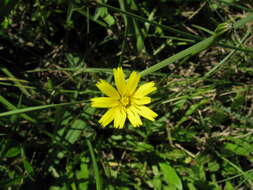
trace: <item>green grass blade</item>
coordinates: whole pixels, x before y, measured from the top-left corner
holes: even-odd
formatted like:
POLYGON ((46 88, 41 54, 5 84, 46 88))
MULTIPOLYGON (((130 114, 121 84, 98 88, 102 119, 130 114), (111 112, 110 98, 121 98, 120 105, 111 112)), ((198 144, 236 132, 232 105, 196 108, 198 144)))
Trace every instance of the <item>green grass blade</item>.
POLYGON ((193 114, 197 109, 203 105, 204 105, 210 102, 210 100, 208 99, 204 99, 199 102, 190 106, 190 107, 186 112, 184 115, 176 125, 176 127, 180 126, 181 124, 188 120, 189 116, 193 114))
POLYGON ((135 33, 136 41, 136 46, 137 52, 138 54, 142 52, 143 50, 143 52, 147 51, 145 50, 144 35, 142 33, 140 26, 138 25, 138 21, 137 23, 134 19, 132 20, 133 24, 135 33))
POLYGON ((248 173, 243 171, 241 167, 238 166, 228 159, 222 155, 217 151, 214 151, 217 155, 219 157, 230 165, 235 169, 244 177, 248 184, 252 187, 253 183, 253 181, 252 176, 248 173))
POLYGON ((90 141, 87 138, 86 140, 87 144, 89 149, 92 161, 93 168, 94 170, 96 185, 96 190, 102 190, 102 185, 99 173, 99 171, 96 160, 93 148, 90 141))
POLYGON ((239 29, 240 28, 249 22, 252 22, 253 20, 253 13, 250 14, 246 17, 241 19, 234 24, 233 27, 235 29, 239 29))
MULTIPOLYGON (((7 99, 2 96, 0 96, 0 103, 1 103, 7 107, 7 109, 12 110, 12 111, 5 112, 3 113, 15 112, 15 110, 18 110, 15 105, 14 105, 7 100, 7 99)), ((21 117, 25 119, 26 120, 30 121, 34 123, 37 121, 35 120, 26 114, 21 114, 21 117)), ((1 112, 0 114, 2 114, 1 112)))
POLYGON ((16 77, 6 68, 1 68, 1 71, 9 77, 15 79, 14 81, 13 79, 14 82, 20 90, 22 92, 27 96, 31 96, 30 92, 24 87, 23 86, 19 81, 20 80, 16 79, 16 77))
POLYGON ((50 71, 54 72, 61 71, 78 71, 80 73, 112 73, 112 69, 108 68, 84 68, 76 67, 74 68, 66 68, 50 69, 36 69, 27 71, 28 73, 39 72, 46 72, 50 71))
MULTIPOLYGON (((204 75, 204 79, 208 78, 209 77, 213 74, 218 71, 219 68, 227 62, 227 59, 228 61, 231 56, 232 58, 232 56, 236 51, 237 50, 232 50, 224 59, 217 64, 209 71, 204 75)), ((250 34, 249 30, 244 36, 242 40, 241 40, 237 46, 239 47, 247 38, 250 34)))
MULTIPOLYGON (((224 22, 224 23, 219 24, 215 30, 215 34, 208 38, 176 54, 152 66, 141 72, 141 75, 144 76, 156 71, 166 66, 187 56, 191 56, 200 52, 212 45, 215 41, 217 37, 223 34, 229 30, 229 23, 224 22)), ((234 29, 237 29, 241 27, 252 20, 253 20, 253 13, 248 16, 240 20, 234 24, 234 29)))
POLYGON ((43 105, 39 106, 29 107, 20 109, 16 109, 11 111, 0 113, 0 117, 8 116, 13 115, 24 113, 28 112, 41 110, 46 109, 52 108, 60 106, 66 106, 82 103, 85 101, 80 101, 78 102, 65 103, 55 104, 43 105))
POLYGON ((192 27, 193 27, 197 29, 201 30, 209 34, 209 35, 213 35, 214 33, 214 32, 208 29, 198 25, 193 24, 192 27))
POLYGON ((237 47, 225 44, 217 42, 214 42, 214 46, 215 45, 222 47, 231 49, 240 51, 245 52, 253 53, 253 49, 247 48, 245 48, 237 47))
POLYGON ((178 61, 181 59, 187 56, 191 56, 196 54, 209 47, 214 41, 216 37, 217 36, 212 36, 208 38, 186 49, 164 60, 159 63, 155 64, 155 65, 148 68, 140 73, 143 76, 150 74, 170 64, 176 62, 174 61, 178 61))
POLYGON ((86 18, 102 26, 103 27, 107 28, 107 25, 103 22, 99 20, 98 20, 93 16, 92 16, 86 8, 87 7, 83 7, 79 8, 75 8, 74 11, 75 11, 86 17, 88 17, 86 18))
MULTIPOLYGON (((123 62, 123 57, 125 50, 126 52, 127 42, 127 38, 129 31, 129 22, 127 17, 125 16, 127 15, 122 14, 122 15, 124 22, 125 25, 124 36, 121 47, 121 52, 119 60, 119 66, 121 66, 123 62)), ((120 8, 124 11, 126 10, 125 1, 123 0, 119 0, 120 8)))
POLYGON ((98 6, 107 7, 107 8, 116 12, 122 13, 137 20, 157 26, 174 33, 176 34, 180 34, 181 35, 186 36, 192 39, 196 39, 201 40, 201 38, 197 36, 191 34, 174 28, 169 26, 166 26, 150 20, 144 18, 140 16, 127 11, 124 11, 118 8, 100 2, 96 2, 96 3, 98 6))
POLYGON ((243 6, 236 3, 233 3, 233 1, 221 0, 220 2, 226 5, 240 9, 248 12, 252 12, 253 10, 249 8, 243 6))

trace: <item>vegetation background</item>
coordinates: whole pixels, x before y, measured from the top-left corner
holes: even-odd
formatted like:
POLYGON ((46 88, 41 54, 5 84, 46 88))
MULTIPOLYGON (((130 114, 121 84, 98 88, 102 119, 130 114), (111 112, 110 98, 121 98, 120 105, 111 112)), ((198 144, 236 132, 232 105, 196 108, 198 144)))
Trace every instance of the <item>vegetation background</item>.
POLYGON ((35 189, 66 190, 70 189, 125 190, 135 189, 176 190, 253 190, 253 34, 253 5, 251 0, 103 0, 92 1, 84 0, 33 0, 0 0, 0 7, 0 176, 0 189, 35 189), (155 81, 158 89, 152 96, 153 102, 150 107, 160 115, 155 122, 145 121, 142 127, 134 128, 128 123, 124 129, 118 130, 110 126, 103 129, 97 122, 103 112, 90 107, 89 99, 101 95, 95 85, 100 77, 112 83, 112 69, 120 65, 128 72, 135 70, 143 73, 142 81, 155 81))

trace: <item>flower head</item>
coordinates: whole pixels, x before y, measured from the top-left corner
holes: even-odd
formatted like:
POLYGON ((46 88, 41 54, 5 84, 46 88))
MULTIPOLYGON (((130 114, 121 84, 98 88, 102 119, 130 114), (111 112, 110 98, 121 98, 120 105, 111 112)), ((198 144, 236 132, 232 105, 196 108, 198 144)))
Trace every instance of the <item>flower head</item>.
POLYGON ((142 120, 141 122, 140 116, 153 121, 157 114, 153 111, 144 105, 151 103, 151 98, 147 96, 147 95, 156 90, 154 82, 149 82, 144 84, 137 88, 140 78, 140 74, 136 72, 132 72, 126 82, 122 68, 118 67, 117 69, 113 69, 114 76, 116 88, 115 88, 105 81, 101 79, 96 85, 100 91, 108 97, 97 97, 91 99, 91 106, 99 108, 108 108, 104 115, 100 118, 99 123, 104 127, 106 126, 114 120, 114 128, 123 128, 127 117, 131 124, 135 127, 142 125, 142 120))

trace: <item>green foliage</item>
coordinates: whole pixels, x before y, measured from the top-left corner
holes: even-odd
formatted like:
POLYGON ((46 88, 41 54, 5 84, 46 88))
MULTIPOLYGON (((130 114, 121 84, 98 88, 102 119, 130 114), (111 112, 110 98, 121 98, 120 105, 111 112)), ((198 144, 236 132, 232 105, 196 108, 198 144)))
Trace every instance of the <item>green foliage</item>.
POLYGON ((253 30, 251 1, 225 0, 220 1, 170 0, 148 1, 124 0, 112 1, 108 0, 98 1, 65 0, 49 1, 18 1, 2 0, 0 4, 0 170, 0 189, 14 189, 87 190, 91 189, 120 190, 144 189, 167 190, 220 190, 253 189, 253 154, 253 101, 252 36, 253 30), (101 78, 110 82, 113 81, 112 69, 120 65, 129 73, 134 69, 142 73, 142 81, 155 81, 158 90, 153 94, 151 108, 160 115, 154 123, 143 119, 143 127, 133 128, 128 122, 123 130, 116 130, 111 126, 103 128, 97 123, 103 112, 90 107, 89 99, 101 94, 94 84, 101 78))

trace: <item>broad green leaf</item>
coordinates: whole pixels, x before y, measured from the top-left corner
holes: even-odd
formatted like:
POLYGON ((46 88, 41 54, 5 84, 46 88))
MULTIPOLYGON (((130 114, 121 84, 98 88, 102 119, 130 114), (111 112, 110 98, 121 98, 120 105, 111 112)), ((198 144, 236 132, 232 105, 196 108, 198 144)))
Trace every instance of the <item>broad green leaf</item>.
POLYGON ((227 143, 224 145, 224 149, 234 152, 236 154, 243 156, 247 156, 251 153, 249 149, 247 149, 244 147, 238 144, 228 143, 227 143))
POLYGON ((79 189, 85 190, 88 189, 88 185, 89 171, 89 167, 87 162, 85 158, 82 158, 81 160, 80 169, 77 173, 77 177, 80 181, 80 183, 78 185, 79 189))
POLYGON ((83 130, 87 125, 84 121, 80 120, 75 120, 70 129, 68 129, 68 131, 65 137, 64 138, 69 142, 72 144, 76 142, 79 138, 83 130))
POLYGON ((235 190, 232 184, 228 181, 227 181, 224 189, 227 190, 235 190))
POLYGON ((0 179, 0 187, 7 187, 16 186, 22 184, 24 177, 25 176, 17 176, 19 177, 15 177, 11 179, 0 179))
POLYGON ((48 189, 51 190, 61 190, 61 187, 56 186, 52 186, 48 189))
POLYGON ((210 161, 212 162, 208 162, 208 167, 209 171, 214 172, 215 172, 220 169, 220 165, 215 161, 210 161))
POLYGON ((176 190, 178 189, 174 186, 170 186, 164 185, 163 188, 163 190, 176 190))
POLYGON ((189 190, 197 190, 193 183, 188 183, 187 186, 189 190))
POLYGON ((20 148, 16 147, 13 147, 9 149, 4 155, 4 157, 8 157, 9 158, 18 156, 21 152, 20 148))
POLYGON ((111 26, 115 24, 115 20, 113 16, 109 14, 108 14, 103 18, 106 23, 110 26, 111 26))
POLYGON ((31 164, 25 159, 23 159, 23 164, 26 171, 29 175, 33 175, 34 174, 34 170, 31 164))
POLYGON ((136 143, 135 151, 140 152, 146 151, 149 152, 154 150, 153 146, 149 144, 143 142, 140 142, 136 143))
POLYGON ((160 168, 164 178, 164 182, 165 180, 170 186, 174 187, 178 190, 183 190, 183 188, 182 183, 180 178, 177 174, 174 168, 171 167, 168 162, 162 162, 160 163, 159 164, 160 168))

